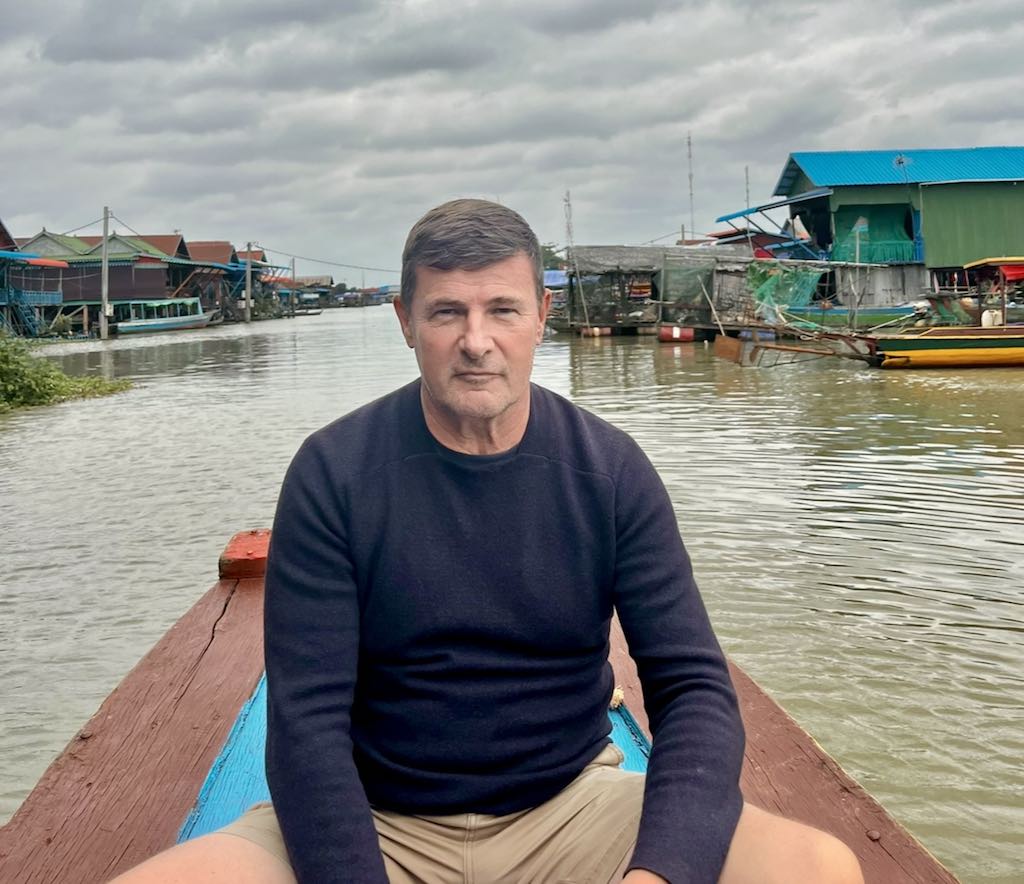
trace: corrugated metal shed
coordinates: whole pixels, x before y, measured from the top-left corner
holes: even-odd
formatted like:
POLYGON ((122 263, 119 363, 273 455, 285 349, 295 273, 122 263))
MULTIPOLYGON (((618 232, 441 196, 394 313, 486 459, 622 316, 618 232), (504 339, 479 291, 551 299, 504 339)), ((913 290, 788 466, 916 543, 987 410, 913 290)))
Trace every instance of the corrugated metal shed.
POLYGON ((993 181, 1024 180, 1024 146, 1004 146, 948 149, 845 151, 799 152, 791 154, 774 191, 775 196, 788 196, 801 171, 816 187, 823 187, 965 181, 993 181))
POLYGON ((570 249, 568 255, 569 265, 572 270, 578 269, 581 274, 597 274, 618 272, 631 273, 655 273, 661 270, 667 258, 691 257, 713 262, 717 256, 735 253, 729 247, 629 246, 616 245, 612 246, 576 246, 570 249))

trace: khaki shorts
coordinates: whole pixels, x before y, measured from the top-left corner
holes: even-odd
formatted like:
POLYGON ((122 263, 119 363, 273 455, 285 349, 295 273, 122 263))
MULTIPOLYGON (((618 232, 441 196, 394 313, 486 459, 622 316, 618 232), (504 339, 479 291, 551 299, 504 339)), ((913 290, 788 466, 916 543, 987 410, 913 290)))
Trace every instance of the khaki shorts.
MULTIPOLYGON (((611 743, 558 795, 536 808, 500 816, 470 813, 445 816, 409 816, 376 809, 372 811, 390 884, 608 884, 621 880, 635 845, 643 797, 644 775, 620 770, 623 754, 611 743)), ((272 805, 260 803, 221 831, 254 841, 288 865, 288 856, 272 805)))

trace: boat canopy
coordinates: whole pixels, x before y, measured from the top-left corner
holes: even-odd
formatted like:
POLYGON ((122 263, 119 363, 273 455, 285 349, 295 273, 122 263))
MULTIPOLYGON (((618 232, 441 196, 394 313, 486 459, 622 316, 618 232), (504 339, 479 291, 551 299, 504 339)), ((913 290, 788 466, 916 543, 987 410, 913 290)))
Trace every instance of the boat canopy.
POLYGON ((964 265, 966 270, 979 269, 986 267, 998 269, 1003 275, 1007 281, 1017 281, 1024 280, 1024 256, 1017 256, 1013 257, 1005 256, 980 259, 964 265))
POLYGON ((16 263, 21 263, 34 266, 61 268, 68 268, 68 262, 57 259, 43 258, 33 254, 0 250, 0 259, 7 260, 16 263))
POLYGON ((727 222, 741 217, 745 217, 792 204, 825 197, 832 195, 834 191, 830 188, 821 187, 794 196, 747 208, 721 216, 715 219, 717 223, 727 222))

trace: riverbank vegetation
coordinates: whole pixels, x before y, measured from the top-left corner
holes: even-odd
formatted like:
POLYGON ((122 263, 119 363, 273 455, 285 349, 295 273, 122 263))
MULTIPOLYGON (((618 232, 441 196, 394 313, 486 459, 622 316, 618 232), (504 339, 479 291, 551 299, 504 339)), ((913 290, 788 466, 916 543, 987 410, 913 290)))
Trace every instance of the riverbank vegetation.
POLYGON ((21 407, 47 405, 77 398, 88 398, 106 395, 128 389, 132 385, 128 380, 110 381, 95 376, 81 377, 70 377, 51 361, 33 356, 27 343, 0 333, 0 413, 21 407))

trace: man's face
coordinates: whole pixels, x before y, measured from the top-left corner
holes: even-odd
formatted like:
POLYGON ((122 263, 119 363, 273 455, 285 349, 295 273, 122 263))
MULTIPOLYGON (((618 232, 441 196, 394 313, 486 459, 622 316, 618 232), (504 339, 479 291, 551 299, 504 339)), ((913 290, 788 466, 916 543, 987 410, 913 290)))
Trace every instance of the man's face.
POLYGON ((535 349, 542 337, 550 297, 547 293, 538 304, 534 266, 525 254, 520 253, 481 269, 442 271, 427 267, 416 268, 416 290, 409 310, 397 299, 394 304, 408 345, 415 349, 426 397, 424 404, 446 422, 489 422, 512 410, 528 408, 529 381, 535 349))

